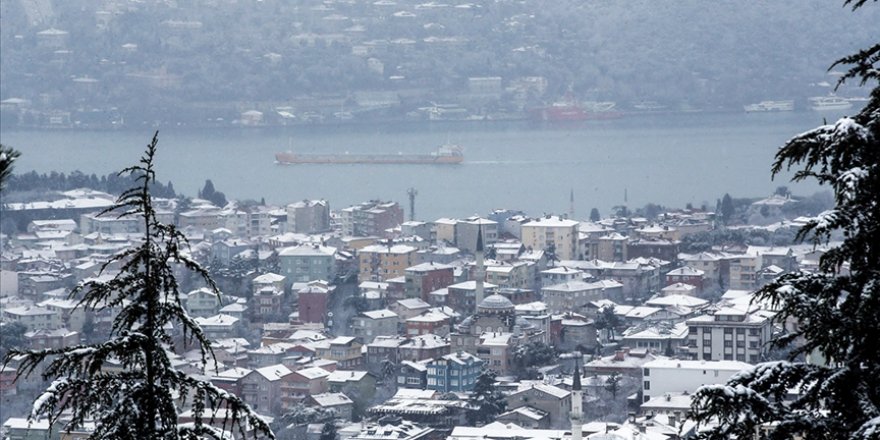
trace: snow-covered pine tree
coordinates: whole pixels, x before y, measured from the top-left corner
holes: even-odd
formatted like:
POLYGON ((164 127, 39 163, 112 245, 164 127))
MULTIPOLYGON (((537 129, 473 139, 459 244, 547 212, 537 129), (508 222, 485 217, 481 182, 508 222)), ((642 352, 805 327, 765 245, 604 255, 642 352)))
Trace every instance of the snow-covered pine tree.
POLYGON ((488 369, 484 369, 477 378, 469 399, 467 417, 468 421, 471 426, 475 426, 492 422, 497 416, 505 411, 507 407, 507 403, 504 394, 497 387, 496 381, 497 375, 493 370, 488 369))
POLYGON ((209 341, 197 323, 188 316, 180 301, 180 293, 174 270, 181 265, 201 277, 216 294, 217 288, 204 269, 184 253, 188 241, 175 227, 158 221, 151 200, 151 186, 155 178, 154 161, 158 139, 157 132, 137 165, 125 169, 119 174, 132 174, 139 184, 120 195, 114 206, 100 213, 136 217, 142 220, 145 232, 140 244, 113 257, 104 267, 116 263, 122 264, 119 273, 110 281, 91 281, 81 284, 70 294, 79 300, 78 306, 88 309, 117 306, 121 311, 114 317, 110 339, 102 343, 36 351, 12 351, 8 356, 24 355, 18 375, 28 375, 46 361, 42 377, 53 382, 34 402, 30 420, 47 417, 53 425, 64 415, 66 428, 80 427, 90 420, 96 424, 91 439, 184 439, 221 438, 253 432, 254 436, 274 437, 269 426, 238 397, 207 382, 178 371, 172 365, 168 352, 174 349, 169 327, 182 329, 185 342, 200 347, 202 367, 216 363, 209 341), (178 415, 185 410, 192 410, 193 424, 178 424, 178 415), (122 371, 103 368, 111 361, 119 362, 122 371))
MULTIPOLYGON (((842 232, 843 242, 821 256, 819 273, 800 272, 784 276, 757 292, 756 300, 769 302, 778 309, 776 323, 795 321, 795 329, 773 340, 775 346, 792 348, 790 360, 762 363, 736 375, 725 385, 702 387, 692 401, 693 418, 705 428, 697 437, 704 439, 752 438, 760 430, 764 439, 880 439, 880 274, 880 85, 880 43, 872 47, 836 62, 852 66, 841 80, 858 79, 862 83, 875 83, 867 105, 855 117, 846 117, 797 136, 786 143, 777 154, 771 171, 775 175, 785 168, 801 167, 793 177, 794 182, 812 178, 833 189, 836 206, 813 219, 799 231, 798 239, 810 238, 814 244, 827 243, 835 231, 842 232), (791 401, 785 400, 791 389, 799 394, 791 401), (806 362, 811 358, 825 361, 806 362)), ((865 4, 863 0, 852 3, 855 9, 865 4)))
POLYGON ((0 191, 2 191, 4 187, 4 183, 11 175, 13 167, 13 164, 20 155, 21 153, 11 147, 4 146, 3 144, 0 144, 0 191))

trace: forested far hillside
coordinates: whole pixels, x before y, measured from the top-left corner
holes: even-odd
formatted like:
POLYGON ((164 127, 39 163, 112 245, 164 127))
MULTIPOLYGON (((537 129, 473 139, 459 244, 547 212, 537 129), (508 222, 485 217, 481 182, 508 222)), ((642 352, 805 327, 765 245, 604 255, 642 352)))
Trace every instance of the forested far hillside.
POLYGON ((766 2, 719 2, 631 0, 626 2, 544 1, 411 2, 329 1, 321 3, 283 0, 247 1, 133 2, 114 0, 99 2, 71 2, 56 0, 4 0, 0 17, 0 68, 4 79, 0 85, 0 99, 23 98, 35 106, 63 109, 110 109, 130 118, 231 116, 244 107, 267 103, 280 104, 306 96, 338 95, 345 98, 362 91, 404 91, 420 100, 453 101, 468 90, 467 77, 500 75, 506 87, 520 77, 539 76, 547 79, 547 88, 528 96, 532 104, 556 100, 568 92, 581 99, 617 101, 622 106, 649 100, 672 106, 694 106, 704 109, 737 109, 743 104, 766 99, 802 99, 828 93, 834 80, 825 73, 830 61, 870 43, 875 36, 880 13, 873 5, 859 15, 826 0, 766 2))

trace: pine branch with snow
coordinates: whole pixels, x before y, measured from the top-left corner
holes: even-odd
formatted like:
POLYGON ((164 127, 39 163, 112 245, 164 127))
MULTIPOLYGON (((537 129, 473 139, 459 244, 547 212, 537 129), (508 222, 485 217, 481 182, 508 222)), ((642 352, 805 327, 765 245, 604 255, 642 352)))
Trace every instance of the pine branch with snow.
POLYGON ((20 156, 20 152, 10 147, 0 144, 0 191, 2 191, 4 187, 4 183, 12 174, 13 165, 16 160, 20 156))
MULTIPOLYGON (((760 364, 731 378, 727 384, 702 387, 694 396, 692 403, 693 418, 702 425, 697 437, 703 439, 751 438, 759 429, 767 438, 880 439, 880 337, 880 232, 880 86, 875 84, 867 104, 861 112, 799 135, 788 141, 778 152, 772 167, 773 176, 784 170, 797 168, 793 181, 813 179, 832 188, 836 206, 812 219, 798 232, 798 239, 809 239, 815 244, 829 243, 832 233, 841 233, 844 241, 821 256, 818 273, 801 272, 785 275, 759 290, 754 301, 771 305, 777 313, 773 319, 788 331, 773 338, 774 346, 792 348, 789 361, 760 364)), ((861 78, 863 83, 878 81, 880 45, 838 61, 853 66, 843 78, 861 78)))
POLYGON ((24 357, 17 372, 19 377, 31 374, 43 365, 42 377, 53 382, 34 402, 31 420, 47 417, 52 425, 62 421, 66 429, 77 428, 92 420, 96 424, 91 439, 201 439, 207 437, 221 439, 249 435, 274 438, 269 425, 238 397, 214 386, 209 382, 191 377, 173 368, 169 352, 175 347, 169 328, 181 329, 186 344, 194 344, 200 349, 202 366, 216 362, 210 342, 196 321, 189 316, 182 305, 180 288, 174 270, 182 267, 195 273, 219 297, 219 291, 206 270, 184 253, 189 244, 177 227, 159 222, 152 205, 150 186, 155 180, 154 161, 158 139, 157 132, 138 165, 127 168, 120 173, 134 175, 139 185, 122 193, 114 205, 100 214, 139 218, 143 222, 145 234, 137 245, 116 255, 103 265, 101 272, 111 265, 121 265, 118 275, 109 280, 93 280, 80 284, 70 294, 71 298, 79 298, 78 307, 89 310, 111 307, 120 309, 113 319, 109 341, 96 344, 37 351, 11 351, 5 360, 18 356, 24 357), (187 409, 191 410, 193 423, 179 424, 179 415, 187 409))

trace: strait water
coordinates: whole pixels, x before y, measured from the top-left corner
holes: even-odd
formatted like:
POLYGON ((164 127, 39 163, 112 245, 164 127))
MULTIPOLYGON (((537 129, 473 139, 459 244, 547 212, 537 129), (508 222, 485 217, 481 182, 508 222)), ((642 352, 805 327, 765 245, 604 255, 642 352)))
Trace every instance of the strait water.
MULTIPOLYGON (((326 198, 335 210, 364 200, 379 198, 399 201, 408 210, 406 189, 417 188, 416 217, 428 221, 443 216, 465 216, 501 208, 520 209, 534 215, 569 212, 569 191, 574 190, 576 218, 584 218, 594 206, 605 216, 613 206, 626 203, 631 209, 652 202, 674 207, 707 203, 711 208, 726 191, 735 197, 768 196, 776 186, 787 185, 797 194, 809 195, 819 188, 814 184, 790 184, 787 173, 771 182, 769 168, 776 150, 790 137, 820 125, 825 114, 798 112, 773 114, 674 114, 627 117, 619 120, 561 125, 536 125, 525 122, 498 122, 320 126, 304 127, 198 129, 159 128, 158 179, 173 182, 177 191, 193 196, 208 178, 230 198, 266 199, 269 203, 282 204, 307 198, 326 198), (465 164, 454 166, 430 165, 275 165, 273 153, 290 149, 304 153, 428 153, 448 140, 464 147, 465 164)), ((0 142, 23 151, 15 172, 81 171, 100 175, 113 172, 135 162, 152 135, 152 128, 111 131, 62 131, 0 130, 0 142)))

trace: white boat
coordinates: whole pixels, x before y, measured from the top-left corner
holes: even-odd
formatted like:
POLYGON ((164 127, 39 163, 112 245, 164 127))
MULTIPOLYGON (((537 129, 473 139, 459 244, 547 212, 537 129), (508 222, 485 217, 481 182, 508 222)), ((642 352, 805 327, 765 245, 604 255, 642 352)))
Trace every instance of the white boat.
POLYGON ((846 99, 835 96, 825 96, 823 97, 818 97, 808 98, 811 102, 811 108, 816 111, 846 110, 853 107, 853 103, 846 99))
POLYGON ((789 111, 793 111, 794 107, 794 100, 789 100, 773 101, 767 100, 754 104, 745 105, 743 109, 747 112, 770 112, 789 111))
POLYGON ((586 101, 581 104, 586 111, 591 112, 599 113, 610 112, 615 108, 617 102, 607 101, 586 101))
POLYGON ((645 101, 643 100, 633 104, 633 108, 640 111, 656 111, 665 110, 667 107, 661 104, 656 101, 645 101))

